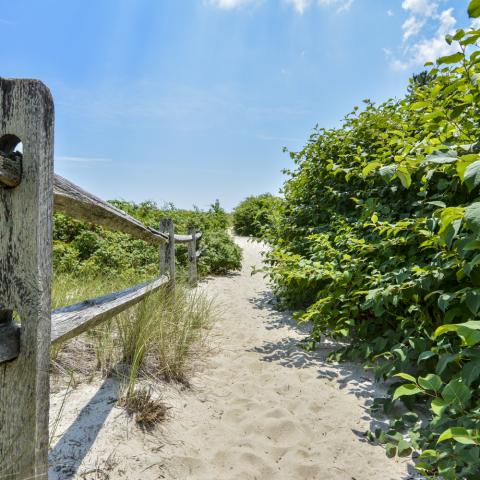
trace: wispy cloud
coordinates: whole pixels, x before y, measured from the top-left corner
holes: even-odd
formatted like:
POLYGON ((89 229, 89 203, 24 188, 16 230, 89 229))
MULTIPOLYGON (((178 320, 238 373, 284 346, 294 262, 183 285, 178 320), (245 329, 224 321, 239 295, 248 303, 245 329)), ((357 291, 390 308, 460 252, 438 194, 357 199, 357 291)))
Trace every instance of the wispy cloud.
MULTIPOLYGON (((279 4, 282 1, 293 8, 295 12, 301 15, 312 5, 315 4, 322 7, 334 7, 337 13, 346 12, 350 10, 355 0, 277 0, 279 4)), ((260 5, 265 0, 204 0, 204 4, 226 10, 233 10, 248 6, 260 5)))
POLYGON ((255 4, 259 4, 261 0, 208 0, 204 3, 222 9, 226 10, 230 10, 235 9, 249 5, 255 4))
POLYGON ((459 48, 454 45, 449 45, 445 40, 445 36, 454 32, 457 24, 453 8, 441 10, 439 0, 403 0, 402 7, 409 15, 402 25, 402 44, 395 55, 392 49, 384 49, 385 55, 392 69, 399 71, 421 66, 430 61, 434 61, 441 56, 453 53, 459 48), (427 35, 423 32, 432 32, 427 35))
POLYGON ((302 14, 304 13, 306 9, 310 6, 310 0, 286 0, 286 3, 292 5, 295 10, 297 13, 302 14))
POLYGON ((0 24, 7 25, 16 25, 16 22, 6 19, 2 18, 1 18, 0 19, 0 24))
POLYGON ((339 13, 348 12, 351 8, 354 2, 354 0, 318 0, 319 5, 324 6, 331 6, 336 8, 336 12, 339 13))
POLYGON ((56 155, 55 160, 61 162, 87 163, 102 163, 111 162, 111 159, 105 158, 84 157, 76 156, 57 156, 56 155))

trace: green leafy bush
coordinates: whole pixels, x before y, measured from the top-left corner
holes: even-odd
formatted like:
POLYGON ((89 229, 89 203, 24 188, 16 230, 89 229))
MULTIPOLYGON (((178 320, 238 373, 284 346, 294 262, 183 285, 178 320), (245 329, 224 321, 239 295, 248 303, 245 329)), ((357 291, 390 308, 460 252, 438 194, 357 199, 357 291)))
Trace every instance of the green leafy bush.
POLYGON ((286 306, 296 309, 298 318, 313 323, 312 343, 327 335, 348 341, 348 346, 335 353, 334 358, 360 360, 375 371, 377 378, 393 378, 389 398, 376 400, 374 407, 388 413, 395 402, 402 401, 410 412, 391 422, 389 430, 372 432, 369 437, 385 445, 388 456, 406 456, 418 451, 417 469, 427 478, 460 479, 480 479, 480 268, 480 93, 478 83, 480 76, 480 52, 475 48, 480 35, 480 30, 461 31, 446 40, 458 46, 458 53, 439 59, 422 82, 412 81, 407 96, 399 101, 390 100, 377 107, 367 99, 364 110, 356 109, 346 117, 341 128, 316 130, 305 147, 299 153, 290 153, 296 164, 284 186, 285 202, 280 215, 264 235, 272 247, 267 256, 267 264, 278 295, 286 306))
POLYGON ((234 209, 233 216, 233 224, 235 232, 240 235, 260 237, 264 228, 269 226, 273 223, 275 218, 278 214, 283 200, 268 193, 256 196, 249 196, 244 200, 234 209))
MULTIPOLYGON (((94 276, 129 276, 145 278, 158 274, 159 262, 158 247, 147 244, 140 240, 136 240, 125 234, 109 231, 98 226, 79 222, 61 214, 56 214, 54 218, 54 253, 53 260, 55 273, 63 273, 94 276)), ((115 205, 150 227, 158 228, 161 218, 173 218, 176 233, 186 234, 189 226, 194 226, 205 234, 200 243, 200 247, 205 253, 199 263, 201 274, 217 274, 241 268, 241 250, 226 233, 229 223, 228 217, 217 201, 208 211, 175 209, 172 205, 162 209, 152 202, 143 202, 139 204, 123 201, 111 201, 115 205)), ((187 247, 179 244, 176 248, 177 263, 180 268, 187 263, 187 247)))

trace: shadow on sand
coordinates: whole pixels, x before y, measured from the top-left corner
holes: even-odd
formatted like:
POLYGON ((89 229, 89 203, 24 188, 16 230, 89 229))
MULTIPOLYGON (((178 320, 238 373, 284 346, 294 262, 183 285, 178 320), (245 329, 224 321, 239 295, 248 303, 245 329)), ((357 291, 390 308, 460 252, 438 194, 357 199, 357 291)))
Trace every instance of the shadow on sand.
MULTIPOLYGON (((276 307, 273 294, 267 290, 248 300, 254 307, 268 313, 264 321, 267 329, 287 329, 284 337, 277 342, 266 342, 262 345, 254 347, 248 350, 260 354, 262 361, 277 363, 287 368, 316 368, 318 378, 335 382, 341 390, 363 399, 364 407, 364 415, 362 419, 368 421, 371 429, 384 428, 388 426, 388 418, 373 418, 368 410, 374 398, 385 396, 385 385, 375 382, 372 375, 365 371, 361 365, 352 363, 331 363, 327 361, 328 354, 343 346, 341 343, 325 340, 318 344, 316 350, 312 352, 302 349, 298 343, 302 336, 307 337, 310 330, 310 325, 296 322, 288 311, 279 311, 276 307), (292 335, 288 336, 288 330, 292 330, 292 335)), ((416 473, 412 466, 408 464, 406 476, 401 480, 410 480, 423 478, 416 473)), ((352 433, 358 437, 360 442, 368 442, 363 432, 352 429, 352 433)))
POLYGON ((50 466, 49 479, 64 480, 72 478, 76 475, 83 460, 86 456, 94 443, 109 414, 116 404, 119 385, 118 380, 111 378, 106 378, 95 394, 83 408, 70 426, 63 434, 61 438, 49 452, 49 462, 50 466))

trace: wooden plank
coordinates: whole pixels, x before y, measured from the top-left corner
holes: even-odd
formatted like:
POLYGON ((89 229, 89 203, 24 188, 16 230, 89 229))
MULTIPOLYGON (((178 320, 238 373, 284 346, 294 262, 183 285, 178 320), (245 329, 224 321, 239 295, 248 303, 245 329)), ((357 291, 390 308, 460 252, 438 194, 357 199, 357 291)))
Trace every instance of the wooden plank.
POLYGON ((162 276, 152 281, 140 284, 128 289, 92 299, 69 306, 58 309, 52 312, 52 324, 51 339, 52 343, 60 343, 77 336, 107 320, 113 316, 129 308, 143 299, 149 294, 156 291, 163 285, 167 284, 169 280, 167 276, 162 276))
MULTIPOLYGON (((123 232, 145 241, 155 244, 167 243, 167 237, 160 232, 146 226, 125 212, 93 195, 59 175, 54 175, 54 210, 66 214, 83 221, 100 225, 109 229, 123 232)), ((0 152, 0 183, 10 187, 16 186, 20 183, 21 175, 21 163, 17 160, 7 157, 0 152)), ((175 235, 176 243, 189 243, 192 239, 191 235, 175 235)), ((199 231, 196 235, 197 240, 203 236, 199 231)))
POLYGON ((147 227, 131 216, 112 205, 87 192, 59 175, 55 175, 54 184, 54 203, 55 211, 64 213, 78 219, 105 227, 109 229, 118 231, 129 234, 139 239, 155 244, 162 244, 168 241, 166 236, 155 230, 147 227))
POLYGON ((160 247, 160 275, 168 274, 170 279, 169 285, 174 290, 176 283, 175 253, 175 247, 176 239, 175 237, 173 220, 165 218, 160 220, 160 231, 168 236, 168 244, 160 247))
MULTIPOLYGON (((176 233, 175 237, 175 241, 178 243, 180 243, 184 244, 190 242, 192 239, 192 235, 177 235, 176 233)), ((198 232, 197 234, 196 232, 196 240, 199 240, 201 237, 202 239, 203 234, 202 232, 198 232)))
POLYGON ((196 231, 195 227, 189 227, 189 236, 191 237, 191 241, 188 244, 188 275, 189 283, 192 287, 197 285, 197 260, 196 251, 197 253, 196 244, 196 231))
POLYGON ((49 398, 51 273, 53 194, 53 142, 54 112, 53 101, 49 91, 42 83, 34 80, 20 80, 0 79, 0 150, 10 156, 19 142, 23 143, 23 155, 21 159, 21 182, 12 188, 0 188, 0 289, 1 321, 4 332, 0 334, 0 342, 6 350, 5 332, 7 343, 18 327, 13 322, 12 312, 16 312, 21 322, 19 357, 11 361, 0 363, 0 479, 23 480, 27 478, 47 480, 48 422, 49 398))
POLYGON ((6 157, 0 153, 0 182, 9 187, 15 187, 19 185, 21 180, 21 154, 17 155, 13 154, 11 158, 6 157))

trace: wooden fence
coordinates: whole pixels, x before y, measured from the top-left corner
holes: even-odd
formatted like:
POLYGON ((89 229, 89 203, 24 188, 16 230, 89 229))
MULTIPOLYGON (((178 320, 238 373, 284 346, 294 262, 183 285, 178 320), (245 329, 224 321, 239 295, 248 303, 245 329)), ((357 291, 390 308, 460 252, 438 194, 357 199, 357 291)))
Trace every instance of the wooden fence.
POLYGON ((147 227, 123 211, 85 191, 53 172, 53 138, 54 116, 53 100, 47 88, 40 81, 0 79, 0 480, 46 479, 48 474, 49 368, 51 344, 64 341, 80 334, 132 306, 163 286, 175 288, 175 243, 188 244, 188 260, 189 281, 194 286, 197 281, 197 260, 200 254, 196 246, 202 235, 192 227, 187 235, 175 235, 172 219, 163 219, 158 230, 147 227), (53 210, 64 213, 81 220, 132 235, 137 238, 159 246, 159 277, 154 280, 117 292, 56 310, 51 312, 52 223, 53 210), (11 155, 21 141, 24 154, 11 155))

